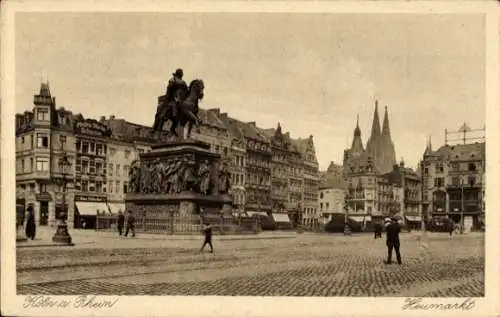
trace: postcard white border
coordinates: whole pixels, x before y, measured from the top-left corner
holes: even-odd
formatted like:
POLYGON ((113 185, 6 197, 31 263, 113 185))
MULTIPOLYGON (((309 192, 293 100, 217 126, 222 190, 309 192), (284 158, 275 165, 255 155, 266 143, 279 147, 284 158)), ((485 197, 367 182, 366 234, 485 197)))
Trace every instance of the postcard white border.
MULTIPOLYGON (((9 1, 1 3, 2 57, 1 114, 1 232, 1 292, 2 314, 10 316, 128 316, 205 316, 209 315, 226 316, 334 316, 341 315, 398 316, 403 314, 410 316, 491 316, 500 314, 498 299, 499 248, 498 244, 499 206, 499 144, 499 41, 498 6, 493 2, 453 2, 412 2, 400 1, 380 2, 350 1, 346 2, 332 1, 139 1, 112 0, 108 1, 9 1), (114 308, 97 310, 65 309, 23 309, 24 296, 15 296, 15 215, 14 211, 15 191, 14 131, 15 99, 15 87, 14 18, 16 12, 38 12, 42 11, 62 12, 278 12, 301 13, 369 13, 373 14, 390 13, 449 14, 485 14, 487 43, 486 92, 487 183, 486 222, 488 227, 486 235, 486 298, 477 298, 475 308, 471 311, 401 311, 405 299, 399 298, 348 298, 344 297, 326 298, 278 297, 164 297, 133 296, 123 297, 114 308)), ((445 303, 462 302, 461 298, 427 299, 427 303, 445 303)), ((53 296, 58 299, 73 299, 75 296, 53 296)))

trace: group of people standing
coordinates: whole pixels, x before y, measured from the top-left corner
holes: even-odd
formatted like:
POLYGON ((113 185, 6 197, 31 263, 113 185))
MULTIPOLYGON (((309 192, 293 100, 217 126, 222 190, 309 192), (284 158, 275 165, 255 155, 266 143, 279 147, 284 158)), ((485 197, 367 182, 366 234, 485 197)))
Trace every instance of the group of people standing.
POLYGON ((135 217, 131 211, 128 211, 128 214, 126 218, 125 216, 121 210, 118 213, 117 226, 118 232, 120 236, 122 236, 125 223, 126 221, 126 224, 124 236, 127 237, 129 233, 130 231, 133 237, 135 237, 135 217))

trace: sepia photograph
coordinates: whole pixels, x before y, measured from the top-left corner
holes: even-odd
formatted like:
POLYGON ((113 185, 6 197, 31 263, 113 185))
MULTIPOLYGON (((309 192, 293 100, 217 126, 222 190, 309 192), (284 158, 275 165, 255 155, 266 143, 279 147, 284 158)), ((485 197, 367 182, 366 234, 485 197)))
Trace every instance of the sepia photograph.
POLYGON ((8 125, 11 149, 2 146, 2 171, 12 169, 10 202, 7 212, 12 240, 13 292, 25 299, 18 301, 23 308, 46 307, 59 296, 73 296, 72 308, 93 308, 127 304, 121 296, 206 296, 316 299, 333 298, 399 298, 397 309, 426 309, 421 299, 456 299, 442 313, 464 314, 486 295, 486 258, 498 252, 486 253, 486 232, 499 229, 485 208, 497 176, 488 174, 497 162, 498 128, 488 116, 498 116, 498 107, 488 110, 488 17, 483 13, 366 12, 246 11, 239 12, 170 10, 153 12, 84 11, 64 12, 33 10, 13 13, 13 56, 9 111, 2 110, 2 125, 8 125))

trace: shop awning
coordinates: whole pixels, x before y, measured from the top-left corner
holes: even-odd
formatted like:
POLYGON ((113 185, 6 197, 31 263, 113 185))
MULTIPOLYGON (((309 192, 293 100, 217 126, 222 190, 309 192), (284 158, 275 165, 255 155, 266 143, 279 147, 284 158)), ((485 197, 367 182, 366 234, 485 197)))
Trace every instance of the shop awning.
POLYGON ((406 215, 405 217, 407 221, 414 222, 418 222, 422 221, 422 220, 421 216, 412 216, 406 215))
POLYGON ((267 216, 267 213, 266 212, 250 211, 245 212, 251 217, 251 216, 256 215, 267 216))
POLYGON ((120 210, 123 214, 125 211, 125 204, 115 203, 108 203, 109 208, 112 214, 118 214, 118 213, 120 210))
POLYGON ((109 214, 109 211, 107 206, 106 203, 102 202, 76 202, 76 206, 78 210, 78 213, 83 216, 97 216, 97 212, 102 213, 109 214))
POLYGON ((275 222, 286 222, 286 223, 290 222, 290 220, 287 214, 283 214, 277 213, 272 215, 274 219, 275 222))
POLYGON ((364 221, 366 217, 364 216, 349 216, 347 217, 353 221, 358 222, 364 222, 364 221))

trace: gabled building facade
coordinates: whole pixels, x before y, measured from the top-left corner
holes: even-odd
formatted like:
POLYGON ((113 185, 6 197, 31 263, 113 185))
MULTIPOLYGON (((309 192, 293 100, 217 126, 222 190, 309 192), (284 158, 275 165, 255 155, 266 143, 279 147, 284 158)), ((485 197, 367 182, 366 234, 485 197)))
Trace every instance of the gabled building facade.
POLYGON ((465 123, 460 133, 464 134, 463 142, 456 144, 446 144, 433 151, 430 139, 425 150, 421 164, 423 199, 423 213, 427 221, 439 221, 443 219, 450 219, 469 228, 479 228, 484 222, 485 206, 484 202, 485 186, 485 170, 486 166, 485 157, 486 143, 482 141, 472 140, 466 138, 467 131, 465 123))
POLYGON ((320 217, 318 199, 319 186, 320 182, 319 173, 319 167, 317 159, 313 137, 311 134, 308 138, 295 140, 297 148, 301 155, 302 163, 301 169, 303 172, 303 189, 302 210, 303 214, 302 219, 302 224, 307 227, 319 227, 320 225, 319 221, 320 217))

